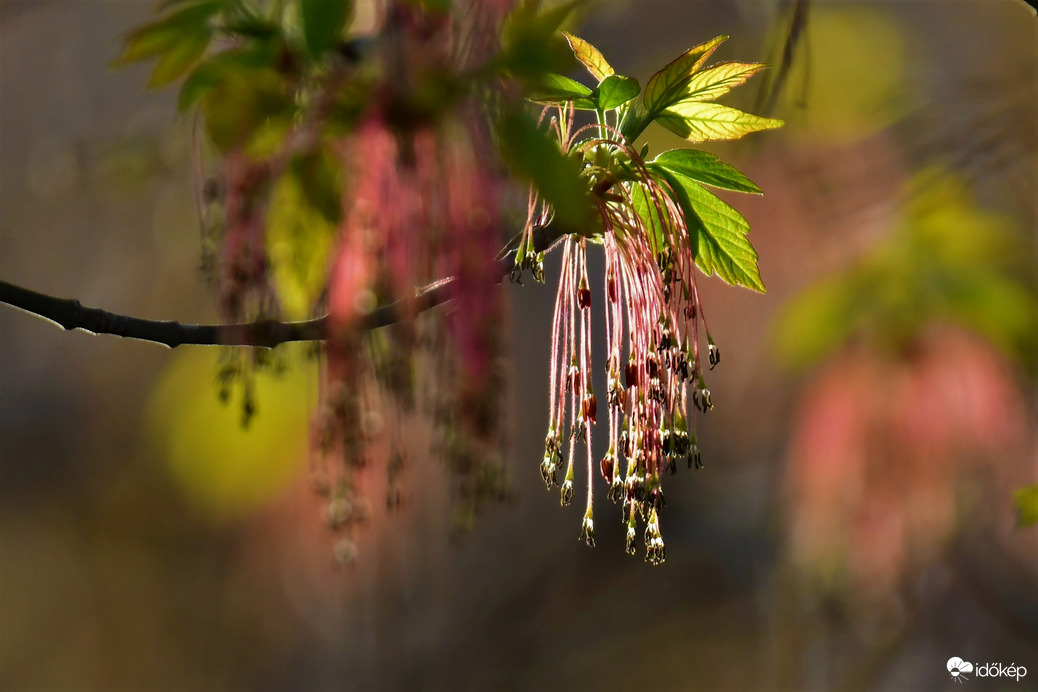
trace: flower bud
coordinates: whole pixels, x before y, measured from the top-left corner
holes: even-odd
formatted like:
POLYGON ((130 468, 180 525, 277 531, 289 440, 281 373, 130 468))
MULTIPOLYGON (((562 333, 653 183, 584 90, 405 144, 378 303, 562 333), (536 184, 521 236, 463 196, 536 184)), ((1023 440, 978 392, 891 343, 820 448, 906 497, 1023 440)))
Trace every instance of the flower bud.
POLYGON ((600 463, 600 467, 603 478, 611 485, 613 482, 616 462, 615 457, 612 453, 607 453, 602 459, 600 463))
POLYGON ((589 396, 585 397, 582 403, 583 416, 592 423, 596 423, 597 407, 597 402, 594 394, 590 392, 589 396))
POLYGON ((585 280, 581 278, 581 282, 577 292, 577 296, 578 304, 581 309, 591 308, 591 293, 585 280))

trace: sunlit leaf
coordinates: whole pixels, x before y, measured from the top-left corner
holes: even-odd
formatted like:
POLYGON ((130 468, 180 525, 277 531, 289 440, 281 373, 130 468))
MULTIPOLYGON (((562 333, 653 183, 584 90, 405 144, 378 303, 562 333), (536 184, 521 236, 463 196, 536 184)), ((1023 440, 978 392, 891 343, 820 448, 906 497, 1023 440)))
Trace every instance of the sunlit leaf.
POLYGON ((754 132, 781 127, 784 121, 753 115, 721 104, 690 101, 682 101, 672 105, 656 118, 657 122, 673 132, 693 142, 737 139, 754 132))
POLYGON ((616 73, 599 50, 586 41, 569 33, 563 32, 565 37, 578 61, 582 63, 599 82, 616 73))
POLYGON ((731 89, 742 84, 755 74, 768 66, 760 63, 723 62, 694 73, 690 76, 680 96, 680 100, 704 101, 716 99, 729 93, 731 89))
POLYGON ((702 271, 708 275, 715 274, 729 284, 742 286, 761 292, 766 291, 758 269, 758 255, 746 235, 750 229, 748 223, 742 215, 694 181, 684 176, 650 164, 650 170, 658 173, 669 182, 684 212, 690 231, 698 231, 696 263, 702 271))
POLYGON ((164 18, 141 27, 127 36, 123 51, 111 64, 112 67, 121 67, 155 57, 177 48, 181 41, 188 40, 201 33, 208 33, 208 20, 223 8, 222 0, 207 0, 180 10, 164 18))
POLYGON ((629 77, 614 74, 606 77, 596 90, 598 103, 598 107, 604 110, 609 110, 620 106, 637 96, 640 91, 640 86, 637 80, 629 77))
POLYGON ((1014 493, 1014 503, 1017 513, 1017 524, 1021 527, 1028 527, 1038 524, 1038 484, 1033 484, 1017 489, 1014 493))
POLYGON ((644 106, 651 114, 662 110, 679 97, 690 75, 699 70, 717 48, 728 36, 723 35, 690 49, 652 76, 646 86, 643 99, 644 106))
POLYGON ((761 189, 740 171, 734 167, 721 161, 714 155, 704 151, 689 149, 677 149, 660 154, 653 162, 675 173, 683 175, 701 183, 719 188, 748 193, 761 194, 761 189))

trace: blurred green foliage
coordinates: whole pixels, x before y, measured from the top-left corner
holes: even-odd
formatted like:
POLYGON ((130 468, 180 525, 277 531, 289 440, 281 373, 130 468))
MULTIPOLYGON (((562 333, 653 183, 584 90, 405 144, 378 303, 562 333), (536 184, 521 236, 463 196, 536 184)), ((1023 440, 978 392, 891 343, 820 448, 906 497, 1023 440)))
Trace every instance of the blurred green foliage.
POLYGON ((775 340, 779 359, 794 370, 815 364, 855 339, 887 352, 905 348, 929 324, 937 322, 954 323, 980 334, 1019 362, 1034 368, 1038 306, 1024 278, 1027 257, 1025 239, 1007 219, 978 207, 965 183, 941 170, 928 170, 920 174, 906 189, 907 200, 900 225, 850 268, 813 286, 791 302, 777 321, 775 340))
POLYGON ((152 392, 145 414, 145 429, 153 450, 166 462, 171 478, 200 512, 218 519, 235 517, 259 507, 284 490, 303 467, 308 448, 309 420, 317 404, 317 375, 315 363, 305 358, 299 345, 283 345, 272 357, 292 360, 292 368, 250 368, 241 391, 255 411, 263 414, 263 425, 242 425, 242 403, 215 397, 214 372, 224 372, 240 354, 205 348, 178 351, 152 392))
POLYGON ((1018 526, 1023 527, 1038 525, 1038 484, 1033 484, 1017 489, 1014 494, 1014 502, 1018 515, 1018 526))

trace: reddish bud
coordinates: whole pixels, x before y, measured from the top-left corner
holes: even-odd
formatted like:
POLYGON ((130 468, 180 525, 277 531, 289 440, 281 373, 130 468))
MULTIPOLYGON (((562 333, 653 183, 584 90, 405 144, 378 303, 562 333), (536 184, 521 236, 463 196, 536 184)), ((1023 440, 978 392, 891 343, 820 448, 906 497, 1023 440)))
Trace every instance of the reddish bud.
POLYGON ((601 472, 607 483, 612 484, 614 471, 614 461, 609 455, 603 457, 601 461, 601 472))
POLYGON ((638 373, 636 365, 634 363, 628 362, 625 366, 625 384, 628 388, 638 386, 638 373))
POLYGON ((590 308, 591 304, 591 293, 589 289, 583 286, 577 291, 578 304, 581 309, 590 308))
POLYGON ((597 401, 594 394, 590 394, 582 402, 584 417, 593 423, 597 422, 596 418, 597 412, 597 401))

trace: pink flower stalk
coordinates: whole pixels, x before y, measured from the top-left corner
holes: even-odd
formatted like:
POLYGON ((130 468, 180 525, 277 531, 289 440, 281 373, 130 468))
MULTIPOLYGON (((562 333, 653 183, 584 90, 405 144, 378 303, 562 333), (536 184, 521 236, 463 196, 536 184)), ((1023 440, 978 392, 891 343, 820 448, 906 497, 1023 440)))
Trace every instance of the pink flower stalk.
MULTIPOLYGON (((664 505, 662 474, 665 469, 675 472, 678 459, 687 459, 689 466, 702 467, 695 435, 695 412, 688 409, 688 386, 695 406, 704 412, 713 406, 704 381, 699 342, 699 322, 703 319, 694 270, 694 256, 684 215, 669 185, 650 174, 640 156, 610 128, 600 126, 612 136, 590 139, 580 146, 591 149, 602 147, 627 157, 636 180, 619 182, 606 170, 589 170, 599 181, 596 202, 605 257, 605 280, 601 291, 605 308, 608 450, 600 463, 600 472, 609 485, 611 499, 621 503, 628 528, 627 551, 634 554, 638 519, 645 523, 646 560, 656 565, 665 560, 665 549, 659 526, 659 513, 664 505)), ((563 505, 573 497, 574 449, 581 440, 588 450, 587 505, 581 537, 593 545, 593 464, 591 458, 591 426, 596 422, 598 408, 590 377, 591 310, 592 296, 586 272, 587 237, 569 235, 563 242, 562 270, 553 319, 548 432, 540 471, 549 488, 556 484, 565 446, 568 460, 561 490, 563 505)), ((551 123, 565 152, 587 128, 572 132, 572 108, 551 123)), ((533 228, 547 223, 550 213, 535 197, 530 201, 528 228, 519 253, 532 246, 533 228)), ((719 363, 719 351, 707 335, 709 365, 719 363)), ((536 266, 540 260, 519 256, 518 266, 536 266)))

